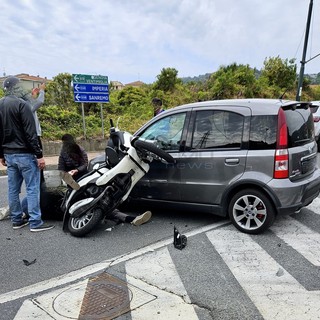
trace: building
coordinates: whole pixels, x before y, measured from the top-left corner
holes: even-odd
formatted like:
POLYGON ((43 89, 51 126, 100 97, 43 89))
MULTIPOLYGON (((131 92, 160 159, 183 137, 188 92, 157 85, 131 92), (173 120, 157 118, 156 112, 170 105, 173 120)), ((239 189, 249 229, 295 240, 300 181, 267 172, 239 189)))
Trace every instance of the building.
MULTIPOLYGON (((48 82, 49 80, 45 77, 43 78, 38 76, 34 76, 24 73, 20 73, 22 74, 12 75, 20 79, 23 89, 27 91, 31 91, 34 88, 39 87, 41 83, 48 82)), ((0 77, 0 81, 1 87, 2 87, 4 80, 10 75, 4 77, 0 77)))
POLYGON ((132 87, 140 87, 144 85, 144 84, 146 84, 141 81, 134 81, 136 82, 132 82, 125 85, 127 87, 131 86, 132 87))
POLYGON ((118 81, 112 81, 111 80, 110 85, 113 90, 121 90, 126 87, 137 87, 137 88, 142 86, 146 84, 140 81, 137 81, 129 83, 124 85, 124 84, 118 81))
POLYGON ((125 87, 121 82, 117 81, 110 81, 110 87, 114 90, 121 90, 125 87))

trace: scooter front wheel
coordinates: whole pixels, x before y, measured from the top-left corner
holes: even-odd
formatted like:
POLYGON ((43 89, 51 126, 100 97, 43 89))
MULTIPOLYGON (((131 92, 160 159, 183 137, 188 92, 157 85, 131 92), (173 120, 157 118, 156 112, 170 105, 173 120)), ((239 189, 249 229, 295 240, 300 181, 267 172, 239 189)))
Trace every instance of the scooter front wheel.
POLYGON ((101 208, 99 207, 94 207, 89 211, 82 215, 76 218, 70 217, 68 224, 68 228, 70 232, 73 236, 80 237, 84 236, 89 233, 99 224, 103 217, 103 212, 101 208))

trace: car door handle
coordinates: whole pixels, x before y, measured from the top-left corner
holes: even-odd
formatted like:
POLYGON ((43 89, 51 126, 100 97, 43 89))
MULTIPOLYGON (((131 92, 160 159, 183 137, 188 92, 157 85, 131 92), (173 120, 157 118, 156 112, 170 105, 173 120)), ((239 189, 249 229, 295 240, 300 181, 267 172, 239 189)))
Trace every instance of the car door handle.
POLYGON ((240 163, 240 159, 238 158, 229 158, 225 159, 225 164, 230 165, 236 165, 240 163))

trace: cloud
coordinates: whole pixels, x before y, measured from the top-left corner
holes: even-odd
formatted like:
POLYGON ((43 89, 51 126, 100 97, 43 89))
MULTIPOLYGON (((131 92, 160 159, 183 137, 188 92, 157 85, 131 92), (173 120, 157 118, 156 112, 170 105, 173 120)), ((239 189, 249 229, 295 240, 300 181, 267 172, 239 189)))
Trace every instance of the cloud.
MULTIPOLYGON (((1 29, 0 68, 8 74, 27 73, 50 78, 62 72, 75 73, 108 75, 110 80, 116 80, 126 83, 138 80, 151 83, 155 81, 162 68, 170 67, 178 69, 178 76, 194 76, 215 71, 222 65, 227 65, 234 62, 261 68, 265 58, 279 56, 284 59, 296 58, 299 64, 301 58, 309 1, 293 0, 272 1, 252 0, 235 1, 231 0, 118 0, 97 0, 93 2, 79 0, 43 2, 32 0, 13 0, 2 2, 0 11, 1 29)), ((320 54, 319 23, 312 23, 307 58, 320 54)), ((320 73, 319 58, 307 63, 305 73, 320 73)), ((319 2, 314 1, 313 21, 318 21, 319 2)))

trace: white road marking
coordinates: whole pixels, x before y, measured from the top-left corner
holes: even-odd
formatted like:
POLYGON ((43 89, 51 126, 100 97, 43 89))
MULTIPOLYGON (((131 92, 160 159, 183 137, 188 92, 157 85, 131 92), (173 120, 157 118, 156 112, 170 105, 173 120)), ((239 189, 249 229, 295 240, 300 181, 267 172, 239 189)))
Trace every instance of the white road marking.
POLYGON ((188 304, 179 296, 174 293, 167 292, 167 291, 158 289, 157 287, 153 285, 137 279, 131 277, 127 277, 128 282, 149 293, 157 296, 157 299, 154 300, 131 311, 131 316, 132 320, 146 320, 155 319, 160 320, 179 319, 198 320, 198 318, 192 304, 188 304))
POLYGON ((87 279, 67 288, 62 288, 55 290, 31 300, 25 300, 15 317, 14 320, 31 320, 37 318, 43 320, 50 320, 55 319, 55 320, 78 319, 80 313, 81 305, 85 292, 87 284, 87 279))
POLYGON ((220 230, 213 230, 207 233, 209 239, 223 259, 237 280, 266 320, 283 319, 297 320, 306 319, 320 319, 320 291, 308 291, 299 284, 290 274, 285 271, 279 273, 281 266, 255 242, 247 235, 234 230, 218 229, 220 230))
POLYGON ((314 199, 312 203, 306 207, 308 209, 312 211, 317 214, 320 214, 320 198, 318 197, 315 199, 314 199))
POLYGON ((142 256, 136 258, 127 262, 126 263, 126 273, 127 275, 141 280, 148 283, 151 283, 161 289, 166 291, 173 292, 185 299, 187 303, 190 303, 190 300, 186 291, 179 276, 171 257, 167 247, 166 247, 154 252, 150 252, 142 256))
POLYGON ((71 283, 89 275, 96 273, 105 269, 111 265, 111 261, 106 261, 94 265, 88 266, 84 268, 50 279, 19 289, 9 292, 0 295, 0 304, 15 300, 26 296, 38 294, 38 293, 71 283))
POLYGON ((189 297, 185 289, 167 248, 162 249, 144 255, 131 260, 125 264, 128 283, 134 281, 138 283, 138 287, 145 290, 150 293, 156 295, 157 299, 131 312, 132 319, 142 320, 157 319, 157 320, 178 319, 198 320, 197 315, 192 305, 189 297))
POLYGON ((320 266, 320 234, 315 232, 309 228, 305 226, 298 221, 288 216, 277 220, 271 228, 271 229, 276 235, 302 255, 315 266, 320 266))

